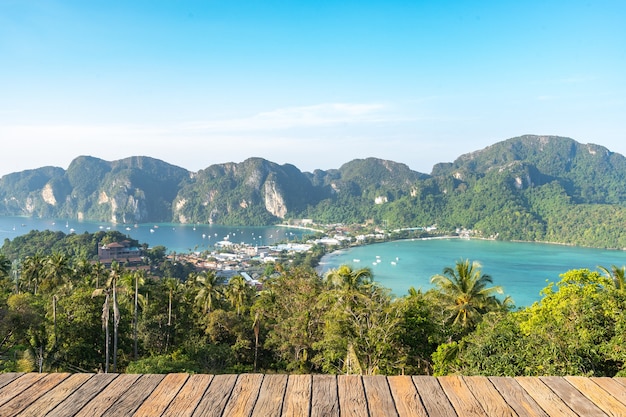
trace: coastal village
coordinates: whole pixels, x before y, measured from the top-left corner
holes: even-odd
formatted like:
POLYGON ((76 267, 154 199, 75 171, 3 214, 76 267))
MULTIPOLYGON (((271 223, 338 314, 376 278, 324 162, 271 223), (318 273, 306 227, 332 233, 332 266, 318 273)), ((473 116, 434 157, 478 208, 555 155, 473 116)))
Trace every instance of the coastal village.
MULTIPOLYGON (((292 263, 297 256, 312 252, 315 246, 322 248, 316 252, 323 254, 345 247, 389 240, 393 235, 421 232, 431 233, 437 230, 435 226, 396 230, 389 232, 377 229, 365 234, 340 224, 323 226, 323 231, 306 218, 289 227, 299 227, 308 229, 315 233, 317 237, 301 242, 286 242, 273 245, 256 245, 241 243, 235 243, 227 239, 217 242, 212 250, 183 253, 169 253, 166 258, 172 263, 184 263, 191 266, 198 272, 209 270, 216 271, 217 276, 226 281, 237 275, 242 276, 248 284, 258 289, 262 288, 262 279, 266 274, 266 266, 279 263, 292 263)), ((131 269, 142 269, 149 273, 151 267, 144 262, 145 256, 141 248, 133 247, 128 239, 124 241, 109 243, 98 248, 98 260, 108 268, 114 262, 119 262, 131 269)))

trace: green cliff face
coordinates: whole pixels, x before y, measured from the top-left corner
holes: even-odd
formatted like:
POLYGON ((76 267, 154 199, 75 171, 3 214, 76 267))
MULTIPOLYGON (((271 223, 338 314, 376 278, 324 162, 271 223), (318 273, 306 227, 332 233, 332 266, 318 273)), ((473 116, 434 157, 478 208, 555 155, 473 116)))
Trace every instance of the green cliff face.
POLYGON ((111 162, 85 156, 77 157, 67 169, 47 167, 10 174, 0 178, 0 215, 26 215, 83 219, 121 223, 154 222, 206 223, 240 225, 268 225, 289 218, 310 218, 320 223, 373 223, 393 228, 433 225, 445 230, 468 229, 478 236, 504 239, 537 240, 616 248, 626 247, 626 234, 622 231, 626 216, 626 158, 601 146, 579 143, 569 138, 527 135, 496 143, 484 149, 460 156, 454 162, 435 165, 430 175, 413 171, 403 164, 375 158, 353 160, 336 169, 305 172, 290 164, 279 165, 260 158, 251 158, 240 163, 216 164, 194 173, 153 158, 139 156, 111 162))

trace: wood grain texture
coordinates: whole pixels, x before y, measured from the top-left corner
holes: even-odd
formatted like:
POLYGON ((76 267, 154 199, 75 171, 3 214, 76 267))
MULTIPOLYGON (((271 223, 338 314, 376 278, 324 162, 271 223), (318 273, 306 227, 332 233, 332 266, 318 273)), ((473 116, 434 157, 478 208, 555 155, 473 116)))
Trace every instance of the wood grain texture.
POLYGON ((215 376, 201 373, 197 375, 190 375, 187 379, 184 384, 179 390, 177 395, 170 403, 161 416, 177 416, 181 417, 186 416, 192 416, 197 406, 215 376))
POLYGON ((312 388, 311 413, 311 417, 339 417, 339 402, 337 384, 337 377, 333 375, 316 375, 313 377, 312 388))
POLYGON ((3 405, 22 392, 26 390, 32 385, 44 377, 45 377, 45 374, 29 373, 22 375, 15 379, 10 383, 1 388, 0 389, 0 407, 3 407, 3 405))
POLYGON ((214 376, 208 388, 199 402, 192 416, 200 417, 209 416, 221 416, 225 406, 230 397, 236 382, 238 375, 218 375, 214 376))
POLYGON ((115 382, 109 384, 101 391, 92 397, 92 399, 75 415, 78 417, 91 417, 102 416, 138 379, 142 375, 130 374, 120 374, 115 378, 115 382))
POLYGON ((594 377, 590 379, 600 386, 609 393, 616 399, 622 403, 622 404, 626 405, 626 387, 618 382, 614 378, 604 377, 594 377))
POLYGON ((429 416, 438 417, 449 417, 457 415, 450 401, 442 388, 438 378, 434 378, 426 376, 413 376, 413 381, 419 393, 425 408, 429 416))
POLYGON ((390 389, 395 405, 397 412, 400 417, 407 417, 411 416, 418 417, 427 417, 428 415, 417 390, 410 376, 390 376, 388 379, 390 389))
POLYGON ((343 417, 365 417, 369 416, 366 398, 362 380, 362 377, 358 375, 339 375, 337 378, 337 387, 339 403, 340 415, 343 417))
POLYGON ((34 417, 43 416, 56 407, 88 380, 92 378, 94 374, 73 374, 46 392, 17 415, 23 417, 30 416, 34 417))
POLYGON ((123 392, 113 405, 106 410, 102 415, 107 417, 126 416, 132 415, 143 402, 158 385, 163 379, 165 375, 150 374, 146 375, 141 375, 127 390, 123 392))
POLYGON ((69 377, 70 373, 60 373, 56 374, 42 374, 43 376, 18 394, 14 396, 2 406, 2 414, 6 413, 6 415, 15 415, 23 410, 48 391, 54 388, 58 384, 69 377))
POLYGON ((508 377, 491 377, 489 378, 510 407, 516 412, 518 416, 541 417, 549 417, 546 413, 519 383, 515 379, 508 377))
POLYGON ((283 401, 288 380, 288 376, 278 374, 276 375, 266 375, 263 380, 255 406, 252 415, 254 417, 280 417, 282 413, 283 401))
POLYGON ((365 396, 370 416, 385 416, 398 417, 399 415, 392 396, 387 377, 383 376, 363 376, 362 378, 365 391, 365 396))
POLYGON ((282 417, 308 417, 311 412, 312 382, 313 378, 311 375, 289 375, 284 398, 282 417))
POLYGON ((588 377, 516 377, 450 376, 442 377, 420 376, 301 375, 255 374, 228 375, 150 374, 142 375, 120 374, 64 374, 8 373, 0 376, 0 417, 133 416, 240 416, 257 417, 380 416, 384 417, 471 416, 626 416, 626 381, 622 378, 588 377))
POLYGON ((462 378, 465 385, 473 395, 473 396, 479 403, 484 411, 488 415, 495 415, 503 417, 516 417, 517 413, 513 409, 506 401, 488 378, 484 376, 474 376, 470 378, 462 377, 462 378))
POLYGON ((102 395, 102 394, 107 386, 118 377, 118 374, 97 374, 94 375, 68 396, 58 405, 47 414, 46 417, 60 417, 73 416, 96 396, 102 395))
POLYGON ((14 380, 23 375, 23 373, 16 372, 12 372, 10 373, 0 373, 0 389, 14 380))
POLYGON ((626 406, 589 378, 575 376, 565 377, 568 382, 584 395, 600 409, 610 416, 626 416, 626 406))
POLYGON ((515 377, 516 381, 520 384, 548 415, 553 416, 573 417, 578 415, 570 409, 568 405, 559 398, 556 393, 552 390, 538 378, 534 377, 515 377))
POLYGON ((264 375, 260 374, 243 374, 238 377, 229 400, 228 401, 225 406, 223 416, 250 416, 252 412, 258 397, 259 391, 263 381, 264 375))
POLYGON ((182 387, 187 380, 189 376, 188 374, 177 373, 166 375, 156 388, 151 392, 149 396, 133 414, 134 417, 149 417, 162 415, 169 405, 179 392, 182 387))
POLYGON ((554 391, 560 399, 564 401, 576 414, 588 417, 592 417, 596 416, 601 417, 607 415, 594 404, 563 377, 540 377, 541 382, 542 381, 554 391))
POLYGON ((472 393, 468 388, 463 378, 459 376, 447 376, 439 378, 439 381, 451 404, 452 404, 458 415, 465 416, 485 416, 486 412, 472 393))

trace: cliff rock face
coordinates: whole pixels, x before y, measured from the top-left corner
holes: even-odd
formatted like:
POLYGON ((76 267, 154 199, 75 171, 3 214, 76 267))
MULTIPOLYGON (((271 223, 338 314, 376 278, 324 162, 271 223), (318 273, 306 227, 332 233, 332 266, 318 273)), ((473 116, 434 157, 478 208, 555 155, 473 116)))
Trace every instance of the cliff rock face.
POLYGON ((177 193, 179 184, 189 176, 188 171, 155 159, 144 157, 133 157, 118 161, 110 162, 87 156, 80 156, 73 161, 66 172, 60 168, 46 167, 8 175, 0 178, 0 215, 33 215, 44 217, 74 218, 83 220, 106 221, 117 223, 131 223, 156 220, 161 221, 168 220, 171 212, 171 201, 177 193))
POLYGON ((271 181, 266 181, 264 187, 264 194, 265 206, 266 210, 274 216, 283 219, 287 213, 287 207, 284 196, 278 191, 276 182, 271 181))
POLYGON ((597 145, 579 143, 569 138, 526 135, 496 143, 486 148, 460 156, 453 162, 436 164, 430 175, 412 171, 404 164, 375 158, 355 159, 337 169, 303 172, 291 164, 280 165, 261 158, 251 158, 239 163, 214 164, 194 173, 152 158, 138 156, 111 162, 88 156, 77 157, 67 169, 47 167, 10 174, 0 178, 0 215, 28 215, 121 223, 168 222, 243 225, 267 225, 289 218, 311 218, 323 223, 377 223, 397 226, 441 224, 452 228, 459 227, 480 229, 503 236, 503 229, 529 230, 526 234, 509 234, 514 239, 533 239, 537 236, 559 235, 560 229, 548 230, 553 224, 561 225, 561 220, 543 218, 551 213, 564 213, 570 204, 591 205, 610 205, 617 214, 626 204, 626 158, 597 145))

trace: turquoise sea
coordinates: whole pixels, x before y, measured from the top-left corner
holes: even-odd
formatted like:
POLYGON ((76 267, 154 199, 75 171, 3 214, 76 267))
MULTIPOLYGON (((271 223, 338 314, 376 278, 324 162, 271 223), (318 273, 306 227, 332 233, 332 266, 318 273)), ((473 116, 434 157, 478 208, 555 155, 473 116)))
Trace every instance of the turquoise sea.
POLYGON ((508 242, 451 238, 449 239, 407 240, 390 242, 358 247, 344 251, 339 251, 325 257, 319 269, 324 272, 346 263, 354 268, 370 267, 374 274, 374 280, 391 290, 397 296, 405 296, 410 287, 426 290, 431 288, 430 279, 433 275, 438 274, 447 266, 454 267, 456 261, 462 258, 481 262, 482 272, 492 276, 494 285, 499 285, 503 287, 505 295, 510 295, 518 307, 528 306, 540 299, 539 293, 548 283, 560 280, 559 275, 571 269, 588 268, 595 271, 598 265, 609 267, 614 264, 619 266, 626 265, 626 251, 604 250, 549 244, 508 242))
POLYGON ((164 245, 170 252, 190 252, 212 250, 217 242, 224 240, 228 240, 234 243, 245 243, 253 245, 271 245, 282 241, 298 239, 303 235, 311 232, 301 229, 275 226, 271 227, 234 227, 227 226, 180 224, 167 223, 126 225, 114 224, 103 222, 93 222, 59 219, 43 219, 28 217, 0 217, 0 243, 7 239, 11 240, 17 236, 25 234, 32 230, 44 230, 61 231, 65 233, 79 233, 115 230, 150 246, 164 245))
MULTIPOLYGON (((375 280, 398 296, 404 296, 410 287, 429 289, 431 277, 462 258, 480 261, 483 273, 493 276, 494 284, 503 286, 506 295, 511 295, 517 306, 527 306, 540 299, 539 291, 546 286, 547 281, 555 282, 559 280, 559 275, 571 269, 583 268, 596 269, 598 265, 609 267, 614 264, 619 266, 626 265, 626 252, 547 244, 453 239, 409 240, 396 241, 363 246, 333 253, 324 257, 319 269, 323 273, 342 264, 347 264, 356 268, 371 267, 375 280)), ((184 225, 168 223, 127 225, 118 225, 100 222, 86 222, 19 217, 0 217, 0 243, 33 230, 48 230, 79 233, 107 230, 117 230, 149 246, 164 245, 169 251, 182 252, 211 250, 217 242, 226 239, 238 243, 269 245, 299 237, 310 232, 301 229, 281 227, 232 227, 209 225, 184 225)))

